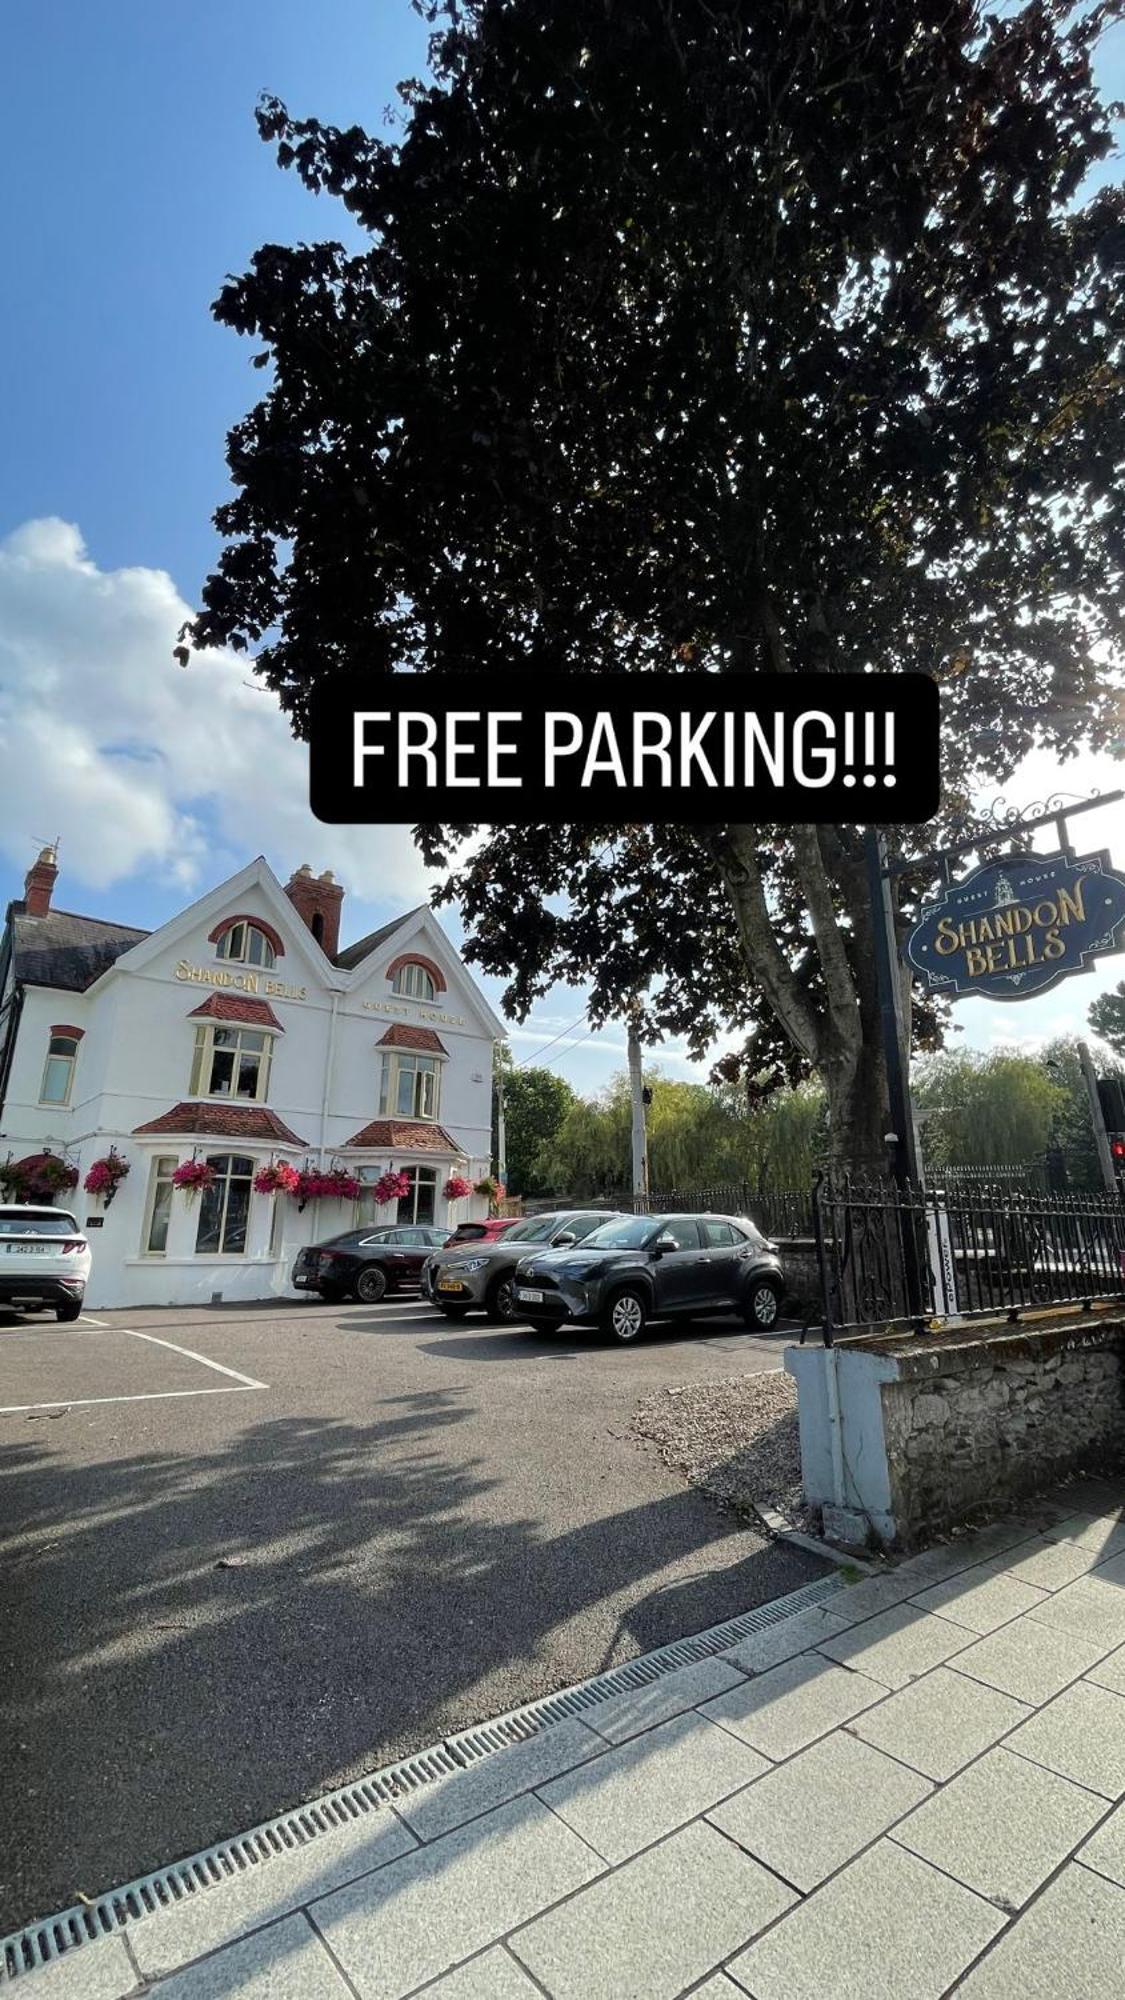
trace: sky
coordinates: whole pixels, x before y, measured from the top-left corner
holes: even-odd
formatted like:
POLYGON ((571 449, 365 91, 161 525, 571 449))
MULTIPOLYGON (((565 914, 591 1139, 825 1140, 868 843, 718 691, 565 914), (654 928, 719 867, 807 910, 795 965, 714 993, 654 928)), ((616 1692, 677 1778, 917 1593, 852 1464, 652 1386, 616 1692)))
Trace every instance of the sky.
MULTIPOLYGON (((218 653, 180 670, 170 652, 219 548, 210 516, 226 495, 225 432, 262 391, 246 343, 211 321, 209 302, 262 243, 342 236, 347 220, 339 206, 310 196, 258 140, 252 112, 261 91, 281 96, 295 114, 380 129, 400 78, 423 73, 427 29, 404 0, 111 0, 7 0, 0 94, 0 152, 6 198, 0 213, 0 258, 8 306, 0 321, 0 755, 0 899, 17 896, 39 844, 61 836, 58 905, 153 927, 261 851, 283 878, 304 860, 345 883, 344 936, 356 937, 428 894, 430 881, 404 829, 322 827, 305 806, 305 752, 243 661, 218 653)), ((600 1088, 625 1062, 624 1031, 588 1032, 581 989, 556 988, 511 1035, 517 1062, 543 1057, 584 1094, 600 1088)), ((982 1048, 1082 1029, 1090 999, 1123 976, 1121 958, 1020 1006, 970 1001, 956 1009, 960 1038, 982 1048)), ((1058 786, 1080 795, 1125 785, 1123 767, 1084 757, 1061 767, 1041 758, 1006 793, 1023 804, 1058 786)), ((1125 811, 1090 812, 1083 831, 1125 863, 1125 811)), ((1125 96, 1125 28, 1113 31, 1102 73, 1108 94, 1125 96)), ((703 1074, 672 1041, 655 1058, 671 1076, 703 1074)), ((459 943, 456 916, 443 910, 441 920, 459 943)), ((481 981, 497 1005, 503 982, 481 981)))

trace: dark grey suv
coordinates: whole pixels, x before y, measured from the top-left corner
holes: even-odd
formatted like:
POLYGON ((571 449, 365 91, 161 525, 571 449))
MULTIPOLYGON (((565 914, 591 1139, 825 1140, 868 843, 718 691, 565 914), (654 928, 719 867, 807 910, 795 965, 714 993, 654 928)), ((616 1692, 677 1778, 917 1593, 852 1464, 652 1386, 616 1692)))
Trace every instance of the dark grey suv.
POLYGON ((784 1283, 777 1251, 748 1219, 713 1215, 620 1217, 593 1232, 580 1247, 557 1248, 523 1257, 515 1274, 514 1305, 518 1317, 541 1329, 564 1324, 595 1325, 622 1342, 639 1338, 650 1320, 739 1312, 752 1330, 771 1331, 777 1324, 784 1283))
POLYGON ((577 1244, 600 1226, 616 1218, 615 1210, 567 1210, 530 1217, 518 1222, 493 1241, 447 1246, 430 1257, 422 1272, 422 1289, 448 1318, 463 1318, 470 1310, 483 1308, 492 1319, 506 1321, 523 1317, 513 1303, 513 1278, 518 1262, 536 1245, 577 1244))

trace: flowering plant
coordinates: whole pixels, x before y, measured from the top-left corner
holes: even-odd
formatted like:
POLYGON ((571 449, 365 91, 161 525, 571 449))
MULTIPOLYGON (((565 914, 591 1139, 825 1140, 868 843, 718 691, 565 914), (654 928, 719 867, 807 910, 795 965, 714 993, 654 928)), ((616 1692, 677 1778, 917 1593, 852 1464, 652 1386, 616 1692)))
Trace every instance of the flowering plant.
POLYGON ((340 1169, 334 1169, 327 1172, 311 1170, 302 1171, 298 1176, 296 1189, 289 1190, 297 1195, 300 1210, 311 1200, 328 1199, 357 1199, 362 1191, 361 1184, 356 1177, 340 1169))
POLYGON ((493 1203, 497 1201, 501 1192, 500 1182, 493 1175, 487 1175, 474 1184, 473 1192, 493 1203))
POLYGON ((190 1194, 209 1188, 215 1180, 215 1170, 208 1162, 194 1159, 181 1163, 174 1171, 171 1178, 174 1187, 183 1189, 190 1194))
POLYGON ((474 1191, 471 1183, 464 1177, 458 1174, 451 1174, 444 1185, 443 1194, 447 1200, 456 1201, 467 1197, 474 1191))
POLYGON ((52 1203, 56 1194, 72 1189, 77 1185, 79 1177, 77 1169, 61 1158, 48 1152, 14 1161, 10 1157, 0 1169, 0 1186, 9 1200, 52 1203))
POLYGON ((292 1195, 298 1192, 301 1178, 296 1168, 283 1160, 261 1168, 254 1177, 253 1186, 256 1192, 264 1194, 279 1192, 292 1195))
POLYGON ((410 1195, 412 1185, 410 1175, 404 1170, 388 1170, 374 1185, 372 1192, 376 1204, 384 1205, 404 1199, 410 1195))
POLYGON ((129 1173, 131 1164, 111 1147, 109 1154, 98 1158, 91 1164, 83 1183, 85 1191, 90 1194, 104 1197, 104 1202, 107 1209, 113 1200, 119 1184, 129 1173))

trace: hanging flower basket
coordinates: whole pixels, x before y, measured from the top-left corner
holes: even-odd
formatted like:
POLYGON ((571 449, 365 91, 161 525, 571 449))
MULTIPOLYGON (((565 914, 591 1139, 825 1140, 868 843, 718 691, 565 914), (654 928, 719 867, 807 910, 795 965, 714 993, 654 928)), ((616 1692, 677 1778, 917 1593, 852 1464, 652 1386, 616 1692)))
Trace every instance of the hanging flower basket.
POLYGON ((500 1197, 501 1189, 499 1181, 491 1175, 486 1175, 473 1185, 473 1193, 487 1200, 491 1205, 496 1203, 500 1197))
POLYGON ((412 1184, 410 1176, 404 1171, 388 1171, 376 1182, 371 1190, 376 1204, 382 1206, 407 1198, 411 1194, 412 1184))
POLYGON ((208 1162, 200 1160, 191 1160, 182 1163, 174 1171, 172 1177, 173 1186, 181 1189, 190 1195, 209 1188, 216 1178, 214 1169, 208 1162))
POLYGON ((465 1198, 473 1193, 473 1185, 463 1176, 453 1173, 447 1180, 443 1188, 443 1196, 450 1201, 457 1201, 465 1198))
POLYGON ((253 1186, 255 1191, 262 1194, 284 1193, 295 1196, 299 1190, 301 1177, 296 1168, 286 1162, 276 1162, 261 1168, 254 1177, 253 1186))
POLYGON ((106 1209, 110 1206, 120 1183, 130 1172, 130 1163, 111 1148, 108 1155, 100 1157, 91 1164, 83 1182, 84 1190, 88 1193, 102 1198, 106 1209))
POLYGON ((327 1172, 306 1170, 299 1174, 296 1188, 291 1190, 297 1197, 299 1210, 303 1210, 309 1201, 328 1199, 354 1200, 362 1193, 361 1182, 354 1176, 342 1170, 335 1169, 327 1172))
POLYGON ((78 1184, 78 1170, 60 1157, 44 1151, 16 1161, 9 1158, 0 1168, 0 1187, 8 1201, 52 1204, 58 1194, 72 1189, 78 1184))

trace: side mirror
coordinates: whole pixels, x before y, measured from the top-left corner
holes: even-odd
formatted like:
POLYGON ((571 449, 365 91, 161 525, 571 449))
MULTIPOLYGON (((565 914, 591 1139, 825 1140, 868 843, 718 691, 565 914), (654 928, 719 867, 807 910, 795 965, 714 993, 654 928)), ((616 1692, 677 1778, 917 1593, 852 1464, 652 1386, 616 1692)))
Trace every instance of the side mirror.
POLYGON ((562 1248, 573 1246, 579 1241, 573 1231, 565 1231, 553 1239, 553 1247, 562 1248))
POLYGON ((653 1255, 660 1257, 676 1250, 677 1246, 675 1240, 669 1235, 662 1235, 656 1239, 652 1247, 653 1255))

